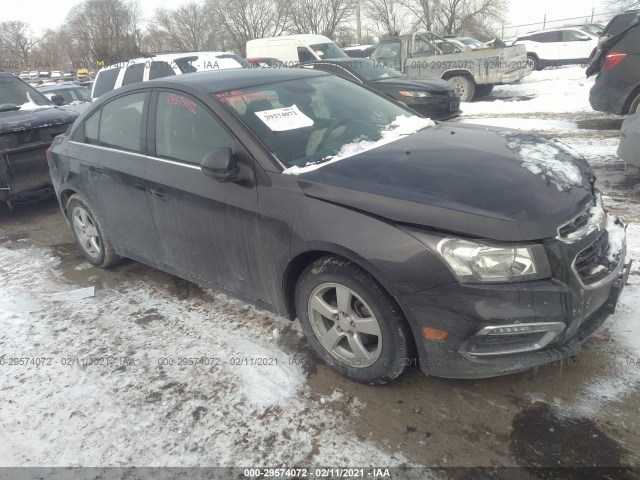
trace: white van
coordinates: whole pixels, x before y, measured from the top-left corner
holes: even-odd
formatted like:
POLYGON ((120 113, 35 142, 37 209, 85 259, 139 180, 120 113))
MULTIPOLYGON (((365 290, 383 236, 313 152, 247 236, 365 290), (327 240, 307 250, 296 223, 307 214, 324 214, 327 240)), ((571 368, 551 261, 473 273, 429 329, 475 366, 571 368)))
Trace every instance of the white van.
POLYGON ((321 59, 336 58, 349 58, 335 43, 325 36, 312 34, 300 34, 251 40, 246 43, 247 58, 256 58, 267 57, 276 58, 287 64, 294 64, 321 59))
POLYGON ((151 55, 117 63, 99 70, 94 81, 91 94, 92 100, 112 90, 131 83, 146 81, 163 77, 201 71, 234 68, 242 68, 241 57, 225 52, 186 52, 184 53, 151 55))

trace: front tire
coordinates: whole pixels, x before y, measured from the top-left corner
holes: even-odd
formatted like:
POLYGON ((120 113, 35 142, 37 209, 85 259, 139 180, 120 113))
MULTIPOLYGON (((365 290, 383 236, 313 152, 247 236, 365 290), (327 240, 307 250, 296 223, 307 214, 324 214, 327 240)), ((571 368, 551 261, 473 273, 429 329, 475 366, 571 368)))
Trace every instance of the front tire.
POLYGON ((107 238, 103 224, 90 205, 80 194, 74 194, 69 199, 66 206, 66 212, 68 221, 76 244, 85 258, 93 265, 102 268, 107 268, 114 265, 122 259, 115 253, 111 244, 107 238))
POLYGON ((638 94, 637 94, 635 98, 631 101, 629 109, 629 115, 634 115, 632 114, 640 113, 640 93, 638 94))
POLYGON ((338 257, 328 256, 315 261, 304 270, 297 282, 295 300, 297 314, 306 337, 318 356, 334 369, 351 380, 371 385, 385 384, 398 377, 410 362, 413 343, 411 332, 396 302, 369 273, 350 261, 338 257))
POLYGON ((468 77, 461 75, 449 77, 447 80, 454 85, 459 95, 462 102, 467 102, 471 101, 474 97, 476 89, 476 85, 474 81, 468 77))

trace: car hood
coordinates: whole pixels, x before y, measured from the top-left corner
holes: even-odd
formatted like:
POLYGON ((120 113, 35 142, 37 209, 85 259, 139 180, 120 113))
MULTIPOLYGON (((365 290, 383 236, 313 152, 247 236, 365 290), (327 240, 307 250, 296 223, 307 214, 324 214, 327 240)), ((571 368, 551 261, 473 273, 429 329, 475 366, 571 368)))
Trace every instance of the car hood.
POLYGON ((443 123, 371 150, 327 164, 310 171, 303 170, 297 174, 300 185, 306 195, 357 209, 397 222, 455 232, 476 237, 505 241, 529 241, 555 237, 559 226, 584 208, 594 198, 593 185, 595 177, 587 162, 575 151, 555 140, 517 131, 475 125, 463 126, 443 123))
POLYGON ((78 113, 61 108, 45 106, 44 107, 26 110, 20 110, 0 112, 0 134, 13 132, 28 129, 32 129, 56 125, 61 125, 73 122, 77 118, 78 113))
POLYGON ((398 78, 391 78, 389 79, 381 79, 368 82, 369 85, 375 88, 376 86, 390 88, 396 88, 418 90, 425 90, 431 92, 450 92, 454 90, 453 85, 448 81, 439 79, 429 80, 409 80, 398 78))

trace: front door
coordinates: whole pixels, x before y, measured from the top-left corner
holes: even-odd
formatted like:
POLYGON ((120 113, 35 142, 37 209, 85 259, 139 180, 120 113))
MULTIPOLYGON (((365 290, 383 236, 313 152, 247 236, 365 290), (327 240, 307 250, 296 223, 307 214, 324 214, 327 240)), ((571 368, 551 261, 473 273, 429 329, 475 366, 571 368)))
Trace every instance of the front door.
POLYGON ((150 146, 154 153, 150 156, 146 177, 148 198, 163 248, 164 256, 163 263, 185 277, 219 285, 259 300, 266 300, 267 296, 262 276, 256 189, 254 182, 249 185, 230 182, 219 182, 203 173, 200 168, 200 162, 207 153, 220 148, 230 147, 238 159, 253 166, 253 160, 249 158, 232 133, 226 130, 213 112, 197 99, 181 91, 160 90, 154 92, 149 134, 154 140, 150 146))

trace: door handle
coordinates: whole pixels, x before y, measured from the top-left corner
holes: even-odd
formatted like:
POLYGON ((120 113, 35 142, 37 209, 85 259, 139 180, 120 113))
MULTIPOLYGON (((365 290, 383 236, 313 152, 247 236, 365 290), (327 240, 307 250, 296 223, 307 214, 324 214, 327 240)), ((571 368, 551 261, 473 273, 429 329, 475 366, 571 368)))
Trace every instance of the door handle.
POLYGON ((166 201, 171 199, 171 196, 163 192, 157 190, 151 189, 149 189, 149 192, 156 196, 160 199, 164 201, 166 201))

